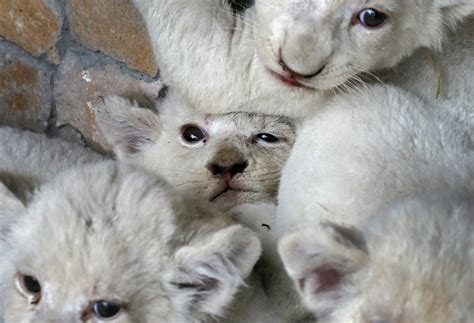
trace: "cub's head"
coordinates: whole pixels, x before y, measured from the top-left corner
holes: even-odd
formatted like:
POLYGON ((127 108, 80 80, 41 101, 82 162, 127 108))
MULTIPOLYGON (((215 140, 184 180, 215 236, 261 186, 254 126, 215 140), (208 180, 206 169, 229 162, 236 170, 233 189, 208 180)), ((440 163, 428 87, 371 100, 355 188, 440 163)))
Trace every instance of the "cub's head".
POLYGON ((126 166, 118 166, 110 161, 61 174, 55 180, 42 186, 28 205, 24 205, 0 185, 0 321, 7 323, 24 322, 198 322, 225 314, 225 309, 252 269, 259 256, 261 244, 251 231, 233 223, 224 215, 210 206, 184 200, 165 182, 148 173, 126 166))
POLYGON ((474 318, 474 280, 472 274, 474 263, 474 234, 474 197, 457 196, 450 193, 405 201, 372 219, 364 232, 328 222, 287 236, 279 242, 279 251, 288 274, 293 279, 305 305, 315 313, 319 322, 372 323, 380 322, 392 323, 429 322, 437 323, 450 322, 457 323, 472 322, 474 318))
POLYGON ((160 174, 180 191, 193 197, 212 201, 224 210, 241 203, 259 201, 273 201, 277 192, 281 170, 286 161, 294 141, 294 126, 287 118, 256 114, 236 113, 205 115, 198 112, 187 102, 173 91, 168 90, 166 95, 158 100, 158 112, 138 107, 137 104, 116 96, 106 97, 103 104, 96 106, 96 114, 99 127, 113 148, 118 159, 127 160, 160 174))
POLYGON ((290 0, 277 0, 273 1, 255 1, 258 31, 257 35, 257 48, 261 61, 274 76, 289 85, 320 90, 326 90, 358 81, 360 75, 369 74, 379 69, 391 67, 418 48, 423 47, 439 48, 448 26, 454 26, 456 22, 474 12, 474 3, 470 0, 290 0))

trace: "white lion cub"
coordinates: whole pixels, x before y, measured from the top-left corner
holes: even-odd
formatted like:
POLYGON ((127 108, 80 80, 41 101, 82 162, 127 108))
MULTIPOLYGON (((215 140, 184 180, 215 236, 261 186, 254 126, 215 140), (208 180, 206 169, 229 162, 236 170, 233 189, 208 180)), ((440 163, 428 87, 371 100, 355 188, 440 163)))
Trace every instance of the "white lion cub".
POLYGON ((119 97, 106 97, 104 103, 96 106, 96 115, 99 127, 113 147, 118 159, 132 162, 159 174, 181 191, 193 197, 208 200, 225 209, 245 202, 266 201, 275 202, 281 170, 287 159, 294 140, 294 125, 289 119, 281 117, 243 113, 235 113, 208 115, 199 112, 175 92, 171 90, 158 103, 158 114, 149 109, 140 108, 134 103, 119 97))
MULTIPOLYGON (((457 22, 473 13, 474 5, 471 0, 323 0, 266 0, 248 1, 210 0, 132 0, 146 22, 154 51, 164 81, 175 87, 182 89, 198 109, 218 113, 239 110, 301 117, 312 113, 320 108, 327 97, 334 95, 334 90, 349 87, 360 80, 360 76, 394 66, 417 49, 423 47, 438 49, 449 27, 454 27, 457 22), (264 104, 254 104, 253 100, 274 99, 264 104)), ((414 74, 403 72, 405 78, 417 78, 418 74, 414 74)), ((446 66, 454 67, 451 59, 446 59, 446 66)))
POLYGON ((392 67, 419 48, 430 48, 439 50, 448 30, 456 25, 461 20, 474 12, 474 3, 469 0, 310 0, 276 0, 269 2, 263 0, 261 5, 256 4, 260 32, 256 33, 258 39, 257 44, 262 44, 260 55, 266 66, 273 67, 275 72, 288 75, 308 87, 319 90, 331 89, 345 83, 358 75, 392 67))
POLYGON ((474 183, 474 112, 454 107, 431 106, 409 93, 393 87, 373 86, 361 93, 336 97, 325 110, 304 122, 300 130, 291 155, 282 173, 277 220, 281 229, 303 225, 306 220, 326 220, 353 225, 362 223, 379 209, 401 198, 425 193, 444 187, 452 187, 461 182, 474 183))
POLYGON ((169 184, 153 175, 133 167, 108 161, 76 168, 61 174, 41 187, 26 206, 7 191, 0 188, 0 321, 7 323, 28 322, 206 322, 210 319, 232 314, 232 322, 240 321, 245 322, 255 316, 258 322, 266 313, 262 308, 255 310, 256 304, 263 304, 261 299, 251 299, 249 295, 257 295, 253 284, 246 288, 245 282, 260 254, 260 243, 252 231, 235 224, 227 217, 209 205, 182 199, 169 184))
MULTIPOLYGON (((398 200, 443 189, 455 188, 461 183, 467 187, 474 187, 474 117, 472 111, 431 106, 407 92, 392 87, 374 86, 361 93, 337 97, 322 111, 304 122, 300 128, 293 150, 282 172, 276 215, 263 220, 272 228, 268 232, 261 230, 264 248, 262 261, 267 265, 260 267, 267 293, 274 303, 288 311, 292 315, 300 315, 301 308, 297 297, 288 292, 290 283, 281 269, 281 265, 275 250, 276 240, 287 232, 306 227, 318 221, 327 221, 357 227, 363 225, 370 216, 398 200)), ((258 210, 253 210, 253 214, 258 214, 258 210)))
POLYGON ((442 323, 462 323, 474 321, 474 253, 474 196, 450 192, 433 194, 423 197, 406 199, 375 216, 361 230, 328 222, 320 224, 286 236, 278 246, 286 269, 307 307, 313 311, 321 323, 367 323, 371 322, 404 323, 419 322, 442 323))

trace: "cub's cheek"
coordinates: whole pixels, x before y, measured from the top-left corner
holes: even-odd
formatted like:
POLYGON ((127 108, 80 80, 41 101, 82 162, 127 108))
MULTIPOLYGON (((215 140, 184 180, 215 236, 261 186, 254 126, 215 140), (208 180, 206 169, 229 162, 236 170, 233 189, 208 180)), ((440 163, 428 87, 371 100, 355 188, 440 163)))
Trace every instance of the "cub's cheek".
POLYGON ((0 309, 2 309, 2 305, 4 306, 4 315, 3 319, 7 322, 29 322, 33 320, 35 311, 26 299, 20 295, 15 291, 11 291, 6 293, 4 300, 4 304, 0 305, 0 309))

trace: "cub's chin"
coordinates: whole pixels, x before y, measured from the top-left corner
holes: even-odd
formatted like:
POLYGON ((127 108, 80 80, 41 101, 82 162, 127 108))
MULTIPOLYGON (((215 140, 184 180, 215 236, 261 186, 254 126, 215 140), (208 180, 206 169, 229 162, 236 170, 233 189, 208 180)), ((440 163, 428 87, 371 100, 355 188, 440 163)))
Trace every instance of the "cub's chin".
POLYGON ((214 197, 209 198, 209 201, 215 205, 220 209, 226 211, 238 205, 247 203, 268 201, 269 203, 275 199, 270 194, 266 192, 250 191, 234 189, 228 189, 214 197))

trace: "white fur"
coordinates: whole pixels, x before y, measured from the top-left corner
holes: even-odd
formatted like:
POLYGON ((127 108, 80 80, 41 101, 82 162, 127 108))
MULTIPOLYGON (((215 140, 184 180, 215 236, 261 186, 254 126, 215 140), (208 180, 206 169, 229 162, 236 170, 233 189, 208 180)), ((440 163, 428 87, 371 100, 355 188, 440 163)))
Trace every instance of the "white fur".
POLYGON ((16 222, 16 214, 23 210, 23 205, 13 193, 4 184, 0 182, 0 243, 5 238, 12 223, 16 222))
POLYGON ((277 230, 275 219, 278 205, 265 203, 251 203, 238 205, 227 212, 237 221, 250 228, 258 234, 264 251, 255 268, 255 272, 260 278, 265 297, 264 299, 269 302, 282 322, 312 322, 315 320, 302 305, 298 296, 293 290, 293 285, 284 271, 277 249, 276 244, 281 233, 277 230))
POLYGON ((474 259, 472 252, 474 245, 474 196, 455 192, 445 192, 404 200, 375 216, 360 230, 331 223, 322 223, 287 236, 279 243, 279 250, 287 271, 308 308, 312 310, 322 323, 409 322, 458 323, 474 321, 474 278, 472 274, 474 259))
POLYGON ((295 301, 295 295, 289 295, 290 283, 280 271, 280 263, 274 249, 277 238, 290 231, 301 229, 317 221, 325 220, 342 224, 359 226, 382 208, 400 199, 441 189, 455 188, 462 183, 467 187, 474 187, 474 148, 472 144, 474 132, 474 116, 472 111, 428 105, 416 97, 402 90, 391 87, 376 86, 369 88, 362 93, 336 97, 323 111, 304 122, 297 136, 294 148, 282 173, 277 209, 270 241, 265 243, 263 257, 269 264, 261 273, 267 287, 266 291, 272 301, 295 315, 301 311, 299 303, 295 301))
MULTIPOLYGON (((377 70, 392 67, 421 47, 428 47, 439 50, 449 28, 473 12, 474 6, 469 0, 378 0, 370 2, 370 6, 389 12, 390 17, 383 27, 369 31, 359 25, 351 26, 352 17, 359 11, 368 6, 365 0, 257 0, 254 6, 235 16, 227 0, 134 0, 135 5, 141 13, 147 25, 152 44, 164 81, 181 90, 200 111, 219 113, 239 110, 300 117, 310 115, 324 106, 325 100, 339 90, 350 88, 360 83, 362 77, 373 74, 377 70), (287 65, 300 74, 312 74, 321 67, 325 66, 321 73, 312 77, 292 77, 280 64, 283 56, 287 65), (299 86, 288 85, 280 80, 275 73, 298 82, 299 86)), ((443 62, 443 68, 454 68, 461 71, 467 67, 453 65, 451 58, 443 62)), ((398 75, 406 79, 418 79, 418 74, 405 72, 398 75)), ((447 55, 457 55, 447 45, 445 49, 447 55)), ((437 79, 427 79, 427 89, 437 79)), ((413 64, 422 64, 416 56, 413 64)), ((465 43, 466 47, 473 49, 472 43, 465 43)), ((432 71, 432 67, 428 65, 426 71, 432 71)))
POLYGON ((99 127, 112 146, 118 159, 134 163, 161 175, 182 192, 190 196, 211 201, 223 209, 227 209, 237 204, 262 201, 275 202, 281 170, 288 156, 294 141, 294 126, 292 121, 286 118, 276 116, 242 113, 215 114, 208 115, 195 110, 193 105, 189 103, 174 91, 169 91, 166 97, 157 102, 157 112, 147 109, 140 108, 135 104, 125 99, 113 96, 105 98, 104 102, 95 108, 99 127), (207 137, 193 145, 184 141, 182 135, 183 129, 190 124, 205 131, 207 137), (228 166, 246 164, 245 168, 230 179, 227 184, 222 174, 213 174, 211 165, 228 166), (270 134, 278 138, 278 142, 270 143, 259 139, 257 135, 264 133, 270 134))
POLYGON ((268 232, 272 231, 272 227, 274 223, 274 219, 276 211, 276 204, 264 203, 247 203, 236 206, 228 211, 239 223, 243 224, 248 227, 257 232, 262 232, 263 235, 268 232))
POLYGON ((133 0, 134 4, 142 15, 147 26, 155 56, 160 68, 160 74, 165 83, 181 90, 200 111, 215 113, 224 113, 234 111, 244 111, 290 115, 301 115, 300 111, 291 114, 293 102, 284 97, 301 98, 306 94, 304 90, 289 88, 274 77, 261 62, 256 52, 254 35, 259 32, 255 19, 255 7, 248 9, 241 15, 235 16, 227 0, 199 0, 195 1, 181 0, 133 0), (272 104, 252 104, 244 107, 249 102, 276 98, 272 104))
POLYGON ((378 74, 385 83, 395 85, 417 95, 431 104, 438 105, 443 105, 448 108, 453 107, 462 107, 472 110, 472 100, 474 96, 474 79, 472 71, 474 70, 474 62, 472 58, 474 54, 474 16, 448 33, 442 50, 436 51, 424 48, 418 50, 411 56, 405 59, 392 69, 382 71, 378 74))
POLYGON ((181 198, 167 183, 151 174, 130 166, 116 164, 112 162, 104 162, 75 168, 63 173, 39 188, 31 202, 23 206, 21 202, 9 203, 14 197, 5 190, 0 190, 0 233, 0 319, 6 323, 29 322, 99 322, 90 311, 91 302, 103 299, 121 301, 125 306, 122 312, 113 322, 201 322, 233 313, 232 322, 248 322, 249 317, 255 317, 257 323, 272 313, 257 305, 265 304, 263 298, 254 304, 251 295, 260 295, 257 285, 243 286, 260 254, 260 243, 251 231, 233 223, 231 219, 207 204, 181 198), (40 281, 42 292, 39 304, 30 304, 14 284, 18 274, 32 275, 40 281), (240 308, 240 312, 233 312, 233 308, 240 308))
POLYGON ((474 174, 474 149, 472 145, 474 133, 474 112, 453 107, 433 106, 428 105, 413 95, 392 87, 377 86, 369 88, 363 93, 336 97, 325 110, 304 122, 298 134, 293 151, 283 171, 279 195, 278 226, 285 229, 304 224, 304 220, 325 219, 341 223, 356 224, 362 222, 381 207, 399 198, 425 192, 441 187, 451 187, 463 181, 473 184, 474 174))

